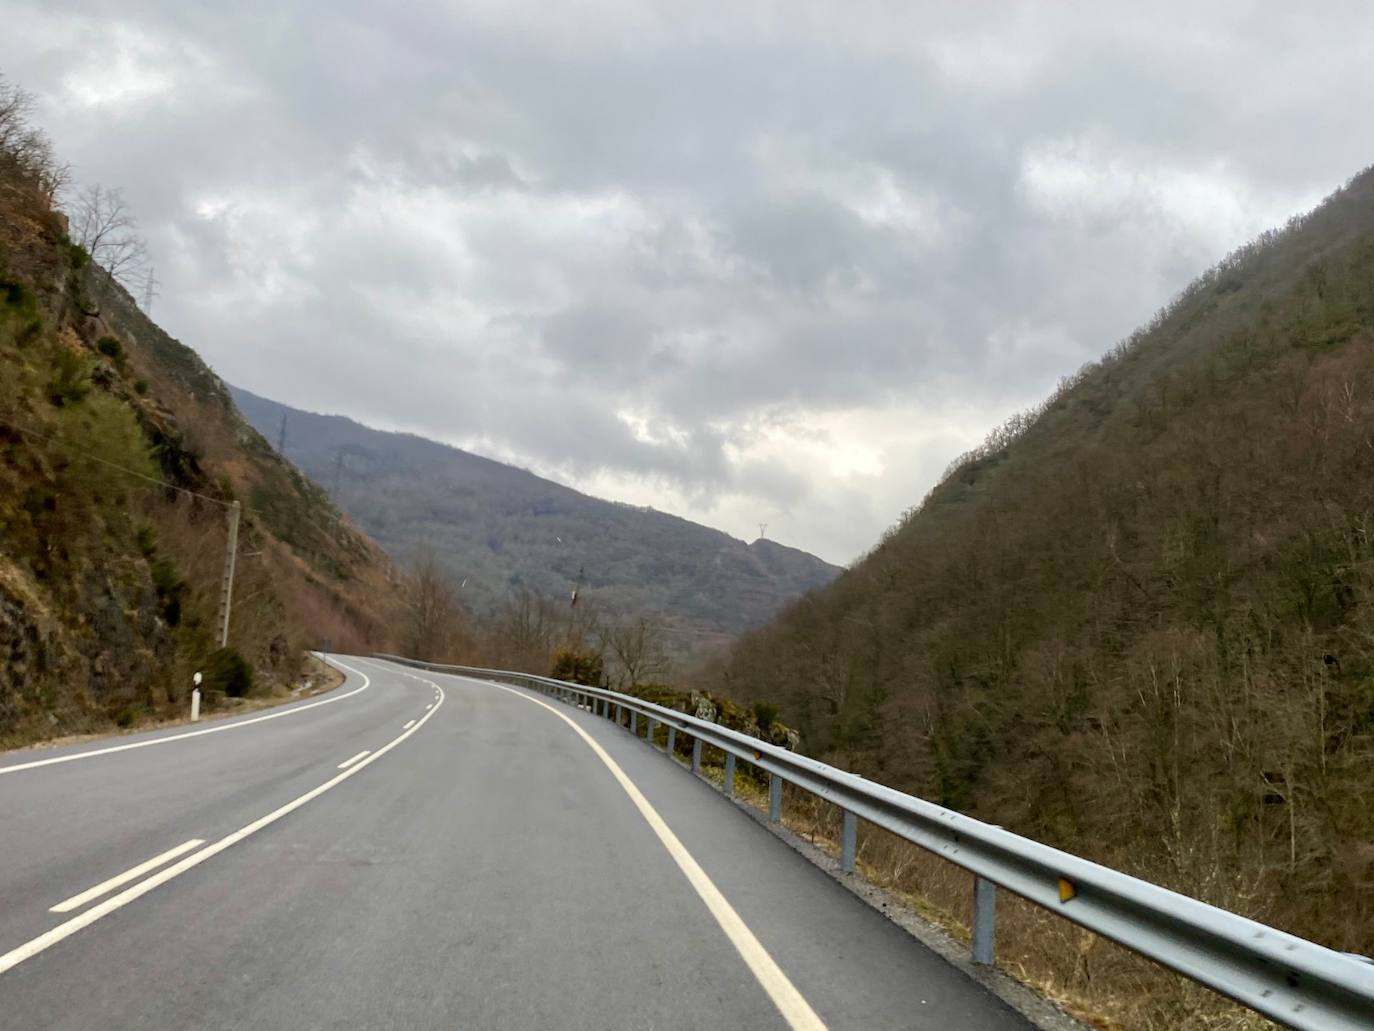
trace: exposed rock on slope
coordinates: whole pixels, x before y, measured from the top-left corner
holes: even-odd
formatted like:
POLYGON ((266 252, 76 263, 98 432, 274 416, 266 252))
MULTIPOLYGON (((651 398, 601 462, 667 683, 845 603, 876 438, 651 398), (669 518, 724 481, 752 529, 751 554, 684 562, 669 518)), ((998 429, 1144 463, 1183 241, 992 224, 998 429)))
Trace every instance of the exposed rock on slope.
POLYGON ((51 735, 128 723, 182 704, 191 676, 219 644, 214 629, 226 536, 226 504, 237 498, 244 507, 230 643, 256 668, 260 687, 292 683, 299 670, 302 648, 328 637, 340 648, 382 644, 383 616, 392 591, 390 565, 378 547, 339 516, 323 492, 277 455, 238 415, 224 386, 190 349, 167 336, 141 313, 127 293, 67 240, 65 220, 29 189, 0 189, 0 746, 51 735))

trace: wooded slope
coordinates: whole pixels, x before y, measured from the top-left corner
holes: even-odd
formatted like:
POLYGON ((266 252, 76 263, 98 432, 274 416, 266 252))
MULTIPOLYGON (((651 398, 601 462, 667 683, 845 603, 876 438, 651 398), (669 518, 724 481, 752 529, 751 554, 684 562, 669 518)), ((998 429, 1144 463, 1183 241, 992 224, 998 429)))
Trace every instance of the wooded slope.
POLYGON ((1348 950, 1374 954, 1374 173, 1365 171, 1313 213, 1248 245, 1197 281, 1147 327, 1061 387, 1039 410, 1013 420, 953 466, 943 482, 856 566, 740 642, 713 685, 735 698, 775 700, 812 750, 912 792, 1348 950))

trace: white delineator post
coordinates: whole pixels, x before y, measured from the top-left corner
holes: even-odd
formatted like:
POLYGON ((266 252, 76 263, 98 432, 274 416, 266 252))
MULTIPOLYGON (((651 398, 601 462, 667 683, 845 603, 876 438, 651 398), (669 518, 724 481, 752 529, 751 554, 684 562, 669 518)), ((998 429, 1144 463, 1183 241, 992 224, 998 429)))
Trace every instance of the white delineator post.
POLYGON ((191 697, 191 722, 198 722, 200 710, 201 694, 199 687, 203 679, 201 672, 195 672, 193 679, 194 688, 191 697))

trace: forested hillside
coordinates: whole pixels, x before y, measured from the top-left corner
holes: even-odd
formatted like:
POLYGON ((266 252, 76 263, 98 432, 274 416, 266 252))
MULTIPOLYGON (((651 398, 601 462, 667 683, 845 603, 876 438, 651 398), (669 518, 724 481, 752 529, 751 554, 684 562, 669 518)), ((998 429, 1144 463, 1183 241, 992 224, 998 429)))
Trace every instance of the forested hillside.
POLYGON ((403 559, 427 549, 462 587, 462 601, 479 616, 492 613, 516 591, 525 590, 562 600, 579 584, 584 597, 611 615, 661 617, 673 651, 684 654, 703 642, 718 642, 766 620, 790 599, 831 581, 840 570, 805 552, 763 539, 748 544, 724 533, 668 514, 598 499, 517 468, 413 435, 379 432, 344 417, 309 414, 232 387, 239 409, 262 433, 281 442, 283 453, 306 473, 336 492, 337 503, 394 555, 403 559))
POLYGON ((0 747, 70 732, 102 730, 182 708, 194 669, 207 671, 207 689, 266 691, 294 686, 305 649, 325 638, 354 650, 385 643, 382 624, 393 593, 390 565, 378 547, 344 521, 323 492, 281 459, 238 415, 223 384, 190 349, 172 339, 143 315, 127 292, 68 235, 68 220, 55 206, 64 171, 41 132, 26 122, 24 95, 0 81, 0 747), (221 653, 215 625, 225 553, 228 506, 236 499, 243 505, 229 651, 221 653), (240 658, 256 675, 254 689, 245 682, 240 658))
POLYGON ((1009 422, 969 455, 854 568, 742 640, 716 677, 726 695, 777 702, 812 751, 904 789, 1346 950, 1374 954, 1374 172, 1365 171, 1311 214, 1246 246, 1198 280, 1146 327, 1070 380, 1037 410, 1009 422))

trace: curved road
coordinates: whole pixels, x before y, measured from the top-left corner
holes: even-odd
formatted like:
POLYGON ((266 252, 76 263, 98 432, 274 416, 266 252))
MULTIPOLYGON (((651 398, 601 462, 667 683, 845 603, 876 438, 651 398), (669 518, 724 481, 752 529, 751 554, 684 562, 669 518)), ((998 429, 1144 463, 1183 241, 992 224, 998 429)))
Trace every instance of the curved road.
POLYGON ((665 1027, 1027 1029, 1024 1019, 866 906, 702 782, 602 718, 500 685, 347 657, 345 685, 328 695, 245 718, 49 750, 0 755, 0 1028, 661 1028, 665 1027))

